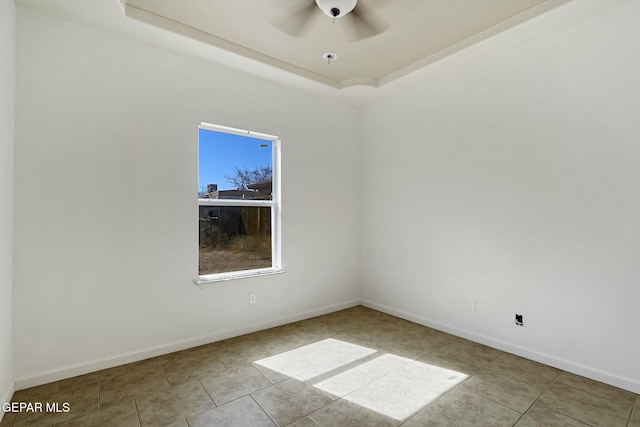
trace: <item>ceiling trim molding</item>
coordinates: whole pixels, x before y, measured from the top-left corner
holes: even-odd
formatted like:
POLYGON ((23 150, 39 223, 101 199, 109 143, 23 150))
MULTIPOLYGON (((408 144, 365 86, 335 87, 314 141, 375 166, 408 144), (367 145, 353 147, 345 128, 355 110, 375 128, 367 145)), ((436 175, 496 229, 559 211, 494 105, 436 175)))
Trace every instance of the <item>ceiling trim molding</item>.
POLYGON ((130 4, 125 0, 116 0, 124 6, 126 16, 171 32, 227 51, 244 57, 314 81, 338 90, 350 87, 362 86, 374 88, 379 88, 438 61, 507 30, 572 0, 548 0, 486 29, 463 40, 378 79, 367 77, 355 77, 340 81, 333 79, 241 45, 191 26, 140 8, 130 4))
POLYGON ((166 30, 234 53, 278 68, 293 73, 297 74, 337 89, 343 87, 342 83, 297 66, 261 53, 187 25, 161 16, 136 7, 126 3, 125 10, 126 16, 161 28, 166 30))

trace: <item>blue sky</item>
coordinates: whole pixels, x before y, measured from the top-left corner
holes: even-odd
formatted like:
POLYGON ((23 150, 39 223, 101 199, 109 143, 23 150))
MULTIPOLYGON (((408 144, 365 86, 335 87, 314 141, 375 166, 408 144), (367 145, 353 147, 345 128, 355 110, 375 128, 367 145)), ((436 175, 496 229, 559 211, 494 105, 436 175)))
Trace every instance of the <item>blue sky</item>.
POLYGON ((264 166, 272 167, 272 142, 253 138, 200 129, 199 138, 198 191, 208 184, 218 184, 218 190, 230 189, 235 188, 225 179, 225 175, 233 176, 236 167, 251 170, 264 166))

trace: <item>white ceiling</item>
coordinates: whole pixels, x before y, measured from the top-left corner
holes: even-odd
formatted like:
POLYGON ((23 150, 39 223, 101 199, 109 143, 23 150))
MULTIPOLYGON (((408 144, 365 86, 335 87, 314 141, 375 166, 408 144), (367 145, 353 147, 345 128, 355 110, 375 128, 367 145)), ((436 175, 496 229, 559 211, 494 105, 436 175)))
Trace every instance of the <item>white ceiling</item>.
POLYGON ((16 1, 21 6, 40 10, 69 20, 132 37, 182 53, 190 54, 235 70, 240 70, 324 96, 355 107, 366 105, 386 92, 435 62, 471 45, 517 25, 570 0, 359 0, 356 11, 384 27, 385 31, 377 35, 358 40, 354 40, 353 18, 348 15, 333 22, 318 9, 310 17, 299 36, 292 36, 283 30, 297 16, 296 11, 316 0, 20 0, 16 1), (329 65, 321 57, 326 52, 336 52, 339 58, 329 65))
POLYGON ((359 0, 353 13, 334 21, 320 10, 313 0, 126 0, 126 15, 190 36, 197 37, 209 43, 307 77, 337 88, 355 85, 379 86, 407 73, 411 66, 433 56, 442 50, 461 45, 465 41, 501 24, 534 15, 546 9, 547 0, 359 0), (364 18, 387 29, 369 38, 356 40, 354 13, 366 11, 364 18), (284 32, 290 23, 296 25, 303 9, 310 4, 311 8, 310 19, 303 21, 302 32, 297 37, 284 32), (337 60, 328 65, 322 58, 323 53, 337 53, 337 60))

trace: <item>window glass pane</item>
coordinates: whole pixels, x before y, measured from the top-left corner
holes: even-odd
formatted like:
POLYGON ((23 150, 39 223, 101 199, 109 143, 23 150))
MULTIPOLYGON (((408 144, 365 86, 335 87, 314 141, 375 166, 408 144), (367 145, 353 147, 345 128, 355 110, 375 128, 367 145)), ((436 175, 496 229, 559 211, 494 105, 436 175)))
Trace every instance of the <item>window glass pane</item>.
POLYGON ((199 275, 246 270, 261 268, 267 268, 272 266, 271 238, 271 207, 199 206, 199 275))
POLYGON ((199 221, 199 276, 274 267, 272 251, 274 235, 272 224, 273 206, 251 206, 252 202, 241 202, 250 206, 238 206, 237 200, 253 201, 273 199, 273 163, 275 142, 246 136, 203 129, 199 129, 198 179, 199 221), (216 206, 206 206, 206 200, 217 199, 216 206))
POLYGON ((200 129, 199 134, 199 173, 198 192, 199 198, 224 199, 266 200, 271 199, 271 184, 273 172, 272 155, 272 142, 254 138, 200 129))

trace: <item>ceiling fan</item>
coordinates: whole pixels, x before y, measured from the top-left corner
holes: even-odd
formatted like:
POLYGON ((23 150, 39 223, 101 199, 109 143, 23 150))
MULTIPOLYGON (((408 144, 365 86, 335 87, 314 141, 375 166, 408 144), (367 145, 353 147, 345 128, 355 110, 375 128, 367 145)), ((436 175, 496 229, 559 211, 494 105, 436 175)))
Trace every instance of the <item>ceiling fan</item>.
POLYGON ((335 21, 344 19, 348 24, 353 35, 352 40, 358 40, 365 39, 381 33, 385 31, 386 27, 373 17, 369 9, 364 5, 365 1, 351 0, 306 0, 306 4, 285 21, 276 25, 285 32, 296 37, 302 37, 308 28, 311 20, 321 12, 335 21))

